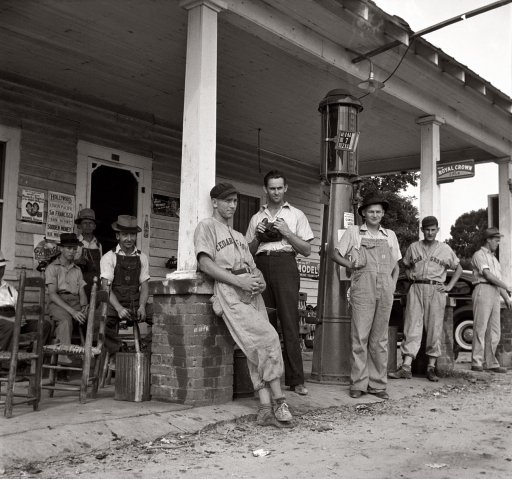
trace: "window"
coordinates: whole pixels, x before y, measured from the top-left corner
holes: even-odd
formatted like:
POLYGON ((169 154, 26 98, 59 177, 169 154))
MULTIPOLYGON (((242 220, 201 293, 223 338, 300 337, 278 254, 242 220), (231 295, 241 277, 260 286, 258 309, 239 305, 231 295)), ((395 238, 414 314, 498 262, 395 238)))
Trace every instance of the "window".
POLYGON ((238 231, 245 235, 249 224, 250 220, 255 213, 257 213, 260 207, 260 198, 241 194, 238 194, 238 204, 237 209, 233 218, 233 228, 238 231))
POLYGON ((15 264, 15 237, 16 225, 18 182, 19 167, 20 159, 20 142, 21 134, 19 129, 0 125, 0 228, 1 248, 4 255, 9 262, 7 266, 8 270, 13 269, 15 264))

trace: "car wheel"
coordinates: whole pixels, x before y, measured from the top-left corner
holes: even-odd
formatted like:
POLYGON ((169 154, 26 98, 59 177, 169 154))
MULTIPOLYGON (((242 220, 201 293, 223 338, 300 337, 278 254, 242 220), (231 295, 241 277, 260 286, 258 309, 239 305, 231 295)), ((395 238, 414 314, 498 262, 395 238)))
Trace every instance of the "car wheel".
POLYGON ((468 351, 472 350, 473 334, 473 319, 464 319, 458 323, 455 329, 454 334, 454 340, 456 344, 461 350, 468 351))

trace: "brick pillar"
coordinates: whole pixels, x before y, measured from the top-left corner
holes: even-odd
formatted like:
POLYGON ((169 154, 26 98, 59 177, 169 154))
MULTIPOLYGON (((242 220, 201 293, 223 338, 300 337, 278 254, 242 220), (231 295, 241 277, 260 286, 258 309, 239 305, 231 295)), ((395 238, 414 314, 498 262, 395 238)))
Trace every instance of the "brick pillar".
POLYGON ((497 350, 497 358, 501 366, 506 367, 512 367, 512 310, 501 308, 501 336, 499 344, 497 350))
POLYGON ((445 309, 445 312, 443 324, 443 332, 441 342, 441 355, 438 359, 436 364, 438 373, 442 376, 450 374, 454 368, 454 340, 453 333, 454 335, 453 318, 453 307, 448 304, 445 309))
POLYGON ((212 284, 201 275, 191 279, 171 279, 150 282, 150 293, 153 294, 154 315, 151 369, 151 394, 153 399, 197 406, 225 403, 232 400, 233 390, 233 341, 222 319, 214 315, 209 299, 213 293, 212 284))

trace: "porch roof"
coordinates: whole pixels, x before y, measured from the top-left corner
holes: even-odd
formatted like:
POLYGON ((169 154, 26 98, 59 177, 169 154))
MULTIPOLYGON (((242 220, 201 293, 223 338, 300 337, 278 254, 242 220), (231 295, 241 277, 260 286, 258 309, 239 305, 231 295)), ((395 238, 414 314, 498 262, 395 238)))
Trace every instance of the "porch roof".
MULTIPOLYGON (((250 151, 257 157, 258 133, 260 129, 262 156, 296 162, 318 172, 320 152, 320 119, 318 104, 330 89, 343 88, 359 98, 364 94, 356 84, 368 77, 369 62, 351 63, 354 57, 395 39, 402 41, 403 45, 373 58, 377 80, 383 80, 393 71, 406 51, 410 29, 401 19, 388 15, 371 2, 363 0, 245 0, 225 0, 227 8, 219 14, 217 135, 219 145, 250 151)), ((92 1, 67 0, 26 1, 4 0, 1 7, 0 34, 1 53, 0 78, 10 82, 35 82, 46 89, 83 101, 181 130, 187 33, 187 12, 175 1, 126 0, 92 1)), ((361 175, 419 169, 420 151, 420 127, 414 120, 424 115, 436 115, 446 119, 441 131, 441 162, 468 158, 484 162, 512 154, 512 100, 473 72, 420 37, 411 45, 400 68, 386 83, 385 88, 361 99, 364 109, 359 117, 361 136, 359 147, 361 175)))

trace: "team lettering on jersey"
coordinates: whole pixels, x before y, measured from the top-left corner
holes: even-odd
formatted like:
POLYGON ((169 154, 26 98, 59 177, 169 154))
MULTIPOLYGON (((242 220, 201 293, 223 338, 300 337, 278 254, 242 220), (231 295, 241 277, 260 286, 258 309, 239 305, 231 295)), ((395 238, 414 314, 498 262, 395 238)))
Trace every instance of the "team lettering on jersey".
POLYGON ((248 247, 247 244, 243 243, 238 240, 231 237, 225 239, 223 239, 218 242, 217 241, 216 250, 217 252, 234 243, 235 242, 241 248, 247 251, 248 251, 248 247))
POLYGON ((435 257, 431 257, 425 260, 422 256, 418 256, 418 257, 412 259, 410 263, 415 264, 421 261, 428 261, 433 262, 445 268, 446 268, 450 265, 444 261, 435 257))

